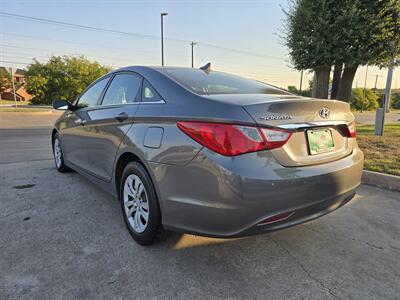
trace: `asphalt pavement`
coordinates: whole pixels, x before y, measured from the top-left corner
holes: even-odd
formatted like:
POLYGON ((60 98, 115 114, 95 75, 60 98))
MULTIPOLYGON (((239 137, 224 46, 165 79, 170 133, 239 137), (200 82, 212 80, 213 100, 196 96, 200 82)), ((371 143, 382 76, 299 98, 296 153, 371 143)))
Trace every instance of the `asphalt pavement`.
MULTIPOLYGON (((362 112, 364 113, 359 112, 355 112, 355 116, 357 123, 362 124, 360 123, 367 124, 375 124, 375 112, 371 112, 369 111, 367 112, 362 112)), ((385 124, 396 124, 400 123, 400 113, 398 110, 393 112, 387 113, 385 115, 385 124)))
POLYGON ((36 113, 23 117, 24 126, 18 123, 19 118, 16 113, 4 122, 4 115, 0 113, 0 299, 209 299, 213 298, 266 299, 400 299, 400 194, 363 185, 354 200, 335 212, 312 222, 269 234, 237 239, 214 239, 174 233, 164 234, 159 243, 151 247, 141 247, 132 240, 123 223, 119 202, 76 173, 61 174, 55 170, 50 148, 50 130, 54 115, 42 115, 39 119, 36 113), (30 122, 36 126, 24 128, 30 122))

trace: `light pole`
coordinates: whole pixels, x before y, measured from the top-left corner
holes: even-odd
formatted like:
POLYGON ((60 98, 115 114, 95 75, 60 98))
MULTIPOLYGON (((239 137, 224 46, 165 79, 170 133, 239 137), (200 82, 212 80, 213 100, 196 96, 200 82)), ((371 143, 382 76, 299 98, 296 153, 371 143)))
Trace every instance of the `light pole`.
POLYGON ((14 99, 15 104, 15 108, 17 108, 16 92, 15 87, 14 78, 14 74, 13 69, 11 66, 9 69, 9 73, 11 74, 12 84, 14 99))
POLYGON ((161 13, 161 63, 163 67, 164 65, 164 38, 163 34, 164 36, 163 29, 163 17, 168 15, 168 13, 161 13))
POLYGON ((194 68, 194 45, 198 44, 196 43, 198 42, 192 42, 190 43, 191 47, 191 67, 194 68))
POLYGON ((302 88, 303 76, 303 68, 301 71, 301 72, 300 84, 299 89, 300 94, 302 92, 302 88))
POLYGON ((366 69, 365 80, 364 84, 363 97, 361 109, 361 113, 363 113, 364 108, 364 104, 366 95, 366 88, 368 73, 368 65, 366 65, 366 69))

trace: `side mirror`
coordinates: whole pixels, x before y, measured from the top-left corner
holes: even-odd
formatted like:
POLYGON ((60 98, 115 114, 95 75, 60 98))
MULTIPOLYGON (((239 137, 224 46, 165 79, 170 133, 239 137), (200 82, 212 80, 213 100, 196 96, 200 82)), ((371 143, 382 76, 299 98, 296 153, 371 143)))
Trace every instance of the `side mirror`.
POLYGON ((68 101, 64 100, 57 100, 53 101, 53 108, 57 110, 73 110, 74 106, 68 101))

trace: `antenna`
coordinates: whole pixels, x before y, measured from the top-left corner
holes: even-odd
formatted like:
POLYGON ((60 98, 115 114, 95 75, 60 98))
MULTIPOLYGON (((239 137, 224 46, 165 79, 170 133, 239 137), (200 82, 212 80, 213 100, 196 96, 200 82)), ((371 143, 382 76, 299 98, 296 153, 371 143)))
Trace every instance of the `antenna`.
POLYGON ((211 64, 209 61, 207 64, 199 68, 208 74, 211 70, 211 64))

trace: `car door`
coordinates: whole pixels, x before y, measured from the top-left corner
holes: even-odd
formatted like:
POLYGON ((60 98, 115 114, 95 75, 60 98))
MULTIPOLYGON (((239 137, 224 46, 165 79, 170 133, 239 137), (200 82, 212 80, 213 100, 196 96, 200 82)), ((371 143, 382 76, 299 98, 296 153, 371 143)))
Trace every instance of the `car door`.
POLYGON ((141 95, 142 77, 135 73, 129 72, 116 73, 103 94, 101 104, 98 106, 87 110, 87 117, 85 125, 83 127, 87 137, 82 143, 82 147, 84 147, 87 154, 87 163, 85 167, 88 172, 105 181, 111 181, 114 163, 118 149, 125 135, 132 125, 140 100, 141 95))
POLYGON ((94 107, 99 103, 102 94, 111 76, 106 76, 96 81, 85 90, 78 99, 75 104, 76 110, 66 112, 65 119, 65 126, 62 130, 61 137, 64 156, 65 160, 74 165, 82 169, 87 169, 88 167, 87 153, 85 147, 83 147, 85 140, 89 137, 89 133, 86 131, 84 126, 88 119, 88 111, 94 107))

